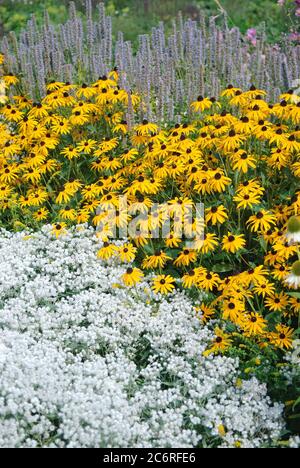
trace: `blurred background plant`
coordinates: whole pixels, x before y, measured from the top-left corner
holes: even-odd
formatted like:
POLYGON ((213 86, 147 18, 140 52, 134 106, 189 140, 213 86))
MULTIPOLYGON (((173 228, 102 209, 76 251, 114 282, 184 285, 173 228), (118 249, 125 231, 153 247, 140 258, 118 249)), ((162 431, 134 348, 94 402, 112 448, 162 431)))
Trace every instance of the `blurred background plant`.
MULTIPOLYGON (((15 73, 19 78, 17 90, 37 99, 45 95, 46 85, 51 80, 73 81, 79 83, 95 81, 117 66, 122 87, 127 90, 133 89, 143 97, 142 114, 150 121, 155 114, 156 120, 173 120, 178 111, 184 112, 192 101, 201 95, 218 96, 221 88, 231 83, 243 89, 254 85, 266 91, 271 102, 276 100, 281 93, 293 87, 293 83, 300 75, 300 45, 290 40, 288 34, 282 35, 281 44, 269 44, 264 22, 258 28, 250 27, 244 35, 218 2, 219 14, 209 16, 201 10, 190 6, 188 12, 184 7, 184 0, 164 1, 164 12, 169 11, 170 21, 154 23, 149 34, 135 32, 134 42, 129 40, 122 26, 116 27, 115 22, 119 16, 124 20, 127 14, 131 21, 135 16, 136 28, 142 27, 138 19, 144 11, 144 22, 149 17, 157 18, 158 13, 151 14, 157 0, 131 1, 137 6, 134 15, 127 11, 129 2, 124 1, 122 10, 116 10, 112 3, 99 3, 95 0, 86 0, 85 5, 80 2, 67 2, 68 11, 62 12, 68 19, 60 24, 51 21, 51 12, 38 11, 41 16, 33 15, 22 31, 5 34, 0 43, 0 49, 5 57, 5 73, 15 73), (176 6, 184 13, 173 19, 171 8, 176 12, 176 6)), ((285 5, 276 5, 282 9, 285 5)))
MULTIPOLYGON (((152 27, 157 25, 158 21, 164 21, 170 27, 171 21, 181 9, 183 15, 197 19, 201 11, 207 15, 217 15, 224 9, 227 13, 230 27, 235 26, 240 28, 241 32, 246 34, 250 28, 250 39, 262 22, 266 22, 266 31, 268 40, 272 42, 279 41, 282 33, 290 34, 292 40, 299 40, 300 0, 183 0, 105 0, 106 12, 113 17, 113 32, 122 31, 126 40, 136 41, 138 35, 150 32, 152 27)), ((24 27, 32 14, 36 17, 38 24, 42 24, 44 8, 48 10, 51 21, 58 25, 66 20, 68 8, 70 1, 66 0, 0 0, 0 36, 10 31, 18 32, 24 27)), ((75 0, 76 8, 84 14, 84 0, 75 0)), ((93 7, 97 4, 98 0, 93 0, 93 7)))

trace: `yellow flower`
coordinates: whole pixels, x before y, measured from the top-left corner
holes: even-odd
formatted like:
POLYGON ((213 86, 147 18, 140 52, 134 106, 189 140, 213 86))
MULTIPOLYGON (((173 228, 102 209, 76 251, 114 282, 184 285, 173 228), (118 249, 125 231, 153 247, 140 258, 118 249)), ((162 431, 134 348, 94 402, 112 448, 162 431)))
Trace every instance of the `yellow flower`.
POLYGON ((240 151, 240 152, 235 153, 232 158, 233 161, 232 166, 233 164, 233 169, 245 173, 247 173, 250 168, 254 169, 256 166, 256 158, 253 156, 248 154, 244 151, 240 151))
POLYGON ((211 344, 210 348, 203 353, 204 356, 207 356, 212 353, 216 354, 219 353, 223 353, 227 351, 230 347, 232 343, 232 341, 229 334, 225 333, 223 330, 218 327, 214 330, 215 336, 215 337, 211 344))
POLYGON ((244 316, 244 322, 242 323, 242 327, 246 335, 250 337, 253 336, 260 335, 264 334, 267 326, 267 322, 266 321, 259 313, 255 312, 252 312, 244 316))
POLYGON ((73 209, 69 206, 66 206, 66 207, 60 210, 59 212, 59 216, 63 219, 73 221, 75 221, 77 217, 77 213, 75 209, 73 209))
POLYGON ((225 428, 223 424, 222 424, 218 426, 218 432, 220 436, 221 437, 225 437, 226 433, 226 432, 225 428))
POLYGON ((204 237, 203 241, 200 241, 199 246, 194 248, 199 248, 199 249, 202 253, 206 254, 210 252, 215 250, 218 245, 218 242, 216 234, 212 233, 206 233, 204 236, 204 237))
POLYGON ((197 100, 191 103, 191 107, 194 112, 202 112, 208 109, 212 106, 213 103, 212 102, 209 98, 205 98, 202 96, 198 96, 197 100))
POLYGON ((174 277, 173 279, 170 275, 159 275, 153 279, 153 284, 152 288, 154 292, 158 294, 158 293, 163 294, 165 295, 170 293, 174 290, 175 286, 174 284, 175 282, 174 277))
POLYGON ((65 229, 67 225, 65 225, 67 224, 63 222, 61 223, 57 223, 53 225, 51 233, 52 232, 56 237, 60 237, 59 236, 66 233, 66 229, 65 229))
POLYGON ((182 277, 183 286, 186 288, 191 288, 192 286, 196 286, 199 279, 197 273, 195 269, 192 269, 182 277))
POLYGON ((195 262, 197 258, 197 254, 194 250, 188 249, 184 249, 178 256, 174 262, 173 262, 175 266, 187 266, 195 262))
POLYGON ((276 332, 270 333, 269 335, 270 343, 277 347, 282 349, 287 348, 285 349, 290 349, 294 346, 293 345, 292 346, 294 330, 293 329, 287 326, 280 324, 276 326, 276 332))
POLYGON ((65 156, 70 160, 74 158, 77 158, 80 154, 79 150, 77 147, 71 146, 66 146, 61 152, 61 154, 65 156))
POLYGON ((144 119, 143 122, 135 127, 135 131, 136 131, 138 135, 142 135, 143 136, 148 135, 152 133, 156 133, 158 129, 158 127, 157 125, 153 123, 149 123, 148 120, 144 119))
POLYGON ((97 254, 98 258, 102 259, 103 260, 107 260, 116 255, 118 249, 117 248, 115 245, 108 242, 104 242, 103 245, 104 246, 100 249, 99 250, 97 254))
POLYGON ((260 195, 258 194, 253 193, 249 192, 251 193, 239 193, 235 196, 233 198, 234 201, 237 202, 237 207, 238 209, 243 208, 243 209, 250 208, 260 203, 260 195))
POLYGON ((289 301, 289 297, 282 291, 280 292, 270 296, 271 297, 266 298, 265 303, 266 307, 267 307, 272 311, 277 311, 282 312, 288 305, 289 301))
POLYGON ((122 246, 118 248, 118 255, 122 262, 132 262, 135 258, 136 253, 138 248, 134 247, 131 243, 127 243, 122 246))
POLYGON ((140 282, 141 282, 142 279, 144 275, 142 271, 140 269, 136 268, 129 267, 126 271, 122 276, 122 280, 126 286, 133 286, 140 282))
POLYGON ((142 267, 145 269, 154 269, 158 268, 163 269, 166 264, 168 260, 172 260, 172 258, 163 252, 159 250, 154 255, 148 256, 143 260, 142 267))
POLYGON ((220 205, 218 206, 213 206, 210 208, 206 209, 206 218, 205 218, 207 223, 211 223, 213 225, 219 224, 223 224, 228 218, 227 210, 225 209, 224 205, 220 205))
POLYGON ((250 228, 250 230, 255 232, 260 231, 267 232, 272 226, 276 225, 276 216, 271 213, 270 211, 262 209, 248 219, 247 224, 250 228))
POLYGON ((216 273, 208 272, 204 268, 199 271, 198 283, 198 287, 204 289, 208 291, 212 291, 215 287, 217 287, 220 281, 219 277, 216 273))
POLYGON ((212 307, 202 304, 201 306, 196 308, 196 311, 201 313, 201 318, 204 323, 208 322, 211 318, 213 318, 216 312, 216 310, 212 307))
POLYGON ((236 234, 228 233, 227 235, 223 237, 222 242, 223 246, 223 250, 224 250, 231 253, 235 253, 246 246, 246 242, 243 234, 238 235, 236 234))
POLYGON ((49 212, 46 208, 42 207, 40 209, 33 213, 33 217, 38 221, 43 221, 48 218, 49 212))
POLYGON ((244 312, 245 308, 244 302, 240 300, 235 297, 230 297, 230 298, 223 301, 222 306, 222 315, 225 320, 229 320, 233 322, 233 323, 240 324, 241 322, 242 313, 244 312))
POLYGON ((221 192, 225 191, 226 187, 232 183, 230 182, 232 182, 230 178, 225 176, 222 170, 218 169, 214 172, 214 173, 210 181, 210 186, 212 190, 212 191, 221 193, 221 192))
POLYGON ((16 85, 19 81, 19 79, 15 76, 12 74, 8 74, 3 76, 3 79, 7 86, 9 86, 16 85))

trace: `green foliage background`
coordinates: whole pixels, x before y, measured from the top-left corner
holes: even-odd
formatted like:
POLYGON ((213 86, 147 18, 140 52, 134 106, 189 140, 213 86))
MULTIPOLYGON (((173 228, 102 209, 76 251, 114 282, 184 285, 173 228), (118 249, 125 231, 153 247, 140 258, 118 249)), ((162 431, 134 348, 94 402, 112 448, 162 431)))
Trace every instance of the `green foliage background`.
MULTIPOLYGON (((104 0, 108 14, 112 14, 114 31, 123 31, 126 38, 135 42, 138 35, 149 32, 159 21, 163 20, 170 26, 171 21, 177 14, 180 9, 185 15, 197 17, 197 11, 203 11, 209 15, 218 15, 222 9, 226 10, 229 18, 230 25, 238 26, 243 32, 252 27, 259 27, 262 22, 266 22, 266 29, 269 40, 274 42, 278 41, 282 33, 288 33, 299 29, 299 21, 295 16, 295 9, 293 0, 286 0, 283 8, 278 5, 277 0, 152 0, 104 0)), ((54 23, 59 24, 67 18, 69 0, 0 0, 0 36, 12 30, 19 32, 25 25, 30 16, 34 13, 39 23, 42 22, 44 9, 48 9, 51 19, 54 23)), ((75 0, 78 9, 84 13, 84 0, 75 0)), ((97 4, 99 0, 92 0, 93 5, 97 4)))

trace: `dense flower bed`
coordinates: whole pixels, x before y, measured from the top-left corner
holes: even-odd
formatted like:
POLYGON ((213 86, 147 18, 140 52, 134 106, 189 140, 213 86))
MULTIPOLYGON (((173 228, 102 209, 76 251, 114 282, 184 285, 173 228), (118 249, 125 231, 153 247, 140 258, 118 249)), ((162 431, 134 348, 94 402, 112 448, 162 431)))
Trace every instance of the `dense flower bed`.
POLYGON ((174 446, 232 447, 297 446, 300 439, 288 437, 297 431, 300 383, 297 337, 299 333, 300 287, 300 159, 300 98, 292 89, 281 95, 278 102, 269 102, 265 91, 252 85, 247 91, 230 85, 217 97, 197 96, 187 112, 159 128, 159 124, 138 117, 147 107, 143 97, 121 86, 123 76, 116 68, 90 85, 51 81, 47 86, 47 95, 39 102, 11 92, 19 86, 19 78, 6 72, 0 83, 0 202, 1 250, 0 315, 1 347, 0 413, 3 423, 1 446, 174 446))
POLYGON ((0 286, 0 446, 23 447, 47 446, 54 447, 189 447, 193 446, 256 447, 275 444, 283 429, 282 406, 271 402, 266 393, 266 387, 253 377, 247 381, 240 379, 238 359, 226 357, 204 357, 203 353, 213 336, 212 331, 197 318, 190 300, 183 293, 175 292, 167 299, 152 293, 148 280, 129 290, 118 286, 124 267, 114 262, 107 266, 95 256, 101 244, 93 229, 82 227, 74 228, 57 240, 51 232, 51 225, 34 234, 0 232, 0 273, 2 280, 0 286))
MULTIPOLYGON (((266 92, 253 86, 247 92, 229 85, 222 93, 219 99, 200 96, 190 105, 194 116, 188 116, 184 122, 161 129, 156 124, 145 120, 136 124, 136 108, 143 105, 140 97, 118 86, 119 73, 115 70, 90 85, 53 82, 48 85, 47 95, 39 104, 21 96, 14 96, 1 109, 5 121, 0 126, 0 208, 2 212, 2 224, 6 227, 39 226, 47 220, 55 221, 53 231, 59 237, 70 224, 86 222, 94 224, 106 241, 99 251, 99 257, 105 259, 117 256, 131 264, 122 281, 128 285, 139 283, 146 271, 156 272, 152 287, 157 292, 170 293, 179 283, 196 297, 200 289, 208 292, 202 309, 207 320, 216 315, 231 324, 226 330, 218 330, 220 344, 213 347, 212 352, 223 351, 245 339, 252 356, 266 349, 267 359, 281 357, 281 350, 291 349, 300 310, 299 297, 289 296, 289 288, 299 286, 298 238, 300 203, 299 181, 300 121, 300 98, 291 91, 281 95, 279 103, 270 104, 265 100, 266 92), (116 247, 113 241, 125 227, 130 241, 123 250, 116 247), (194 214, 200 201, 206 210, 200 217, 194 214), (287 238, 287 227, 293 230, 293 237, 287 238), (191 212, 192 219, 188 226, 186 220, 191 212), (132 233, 129 225, 132 220, 135 228, 132 233), (168 230, 166 236, 161 235, 166 225, 168 230)), ((7 88, 19 82, 17 77, 5 74, 4 83, 7 88)))

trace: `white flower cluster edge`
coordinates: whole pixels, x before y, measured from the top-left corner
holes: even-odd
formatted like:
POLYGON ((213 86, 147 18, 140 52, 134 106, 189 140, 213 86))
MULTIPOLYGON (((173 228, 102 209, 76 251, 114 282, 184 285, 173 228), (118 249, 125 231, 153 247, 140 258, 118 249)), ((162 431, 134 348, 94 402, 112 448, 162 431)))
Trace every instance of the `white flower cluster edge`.
POLYGON ((44 226, 38 233, 0 233, 0 447, 191 447, 204 446, 235 447, 263 447, 275 442, 284 428, 282 405, 270 402, 265 385, 252 378, 237 385, 238 361, 224 356, 206 357, 202 355, 212 337, 212 331, 195 317, 193 307, 187 296, 178 291, 166 298, 152 294, 148 278, 132 289, 119 287, 120 278, 126 267, 112 262, 106 265, 95 256, 101 244, 92 228, 79 225, 57 239, 51 233, 51 226, 44 226))

